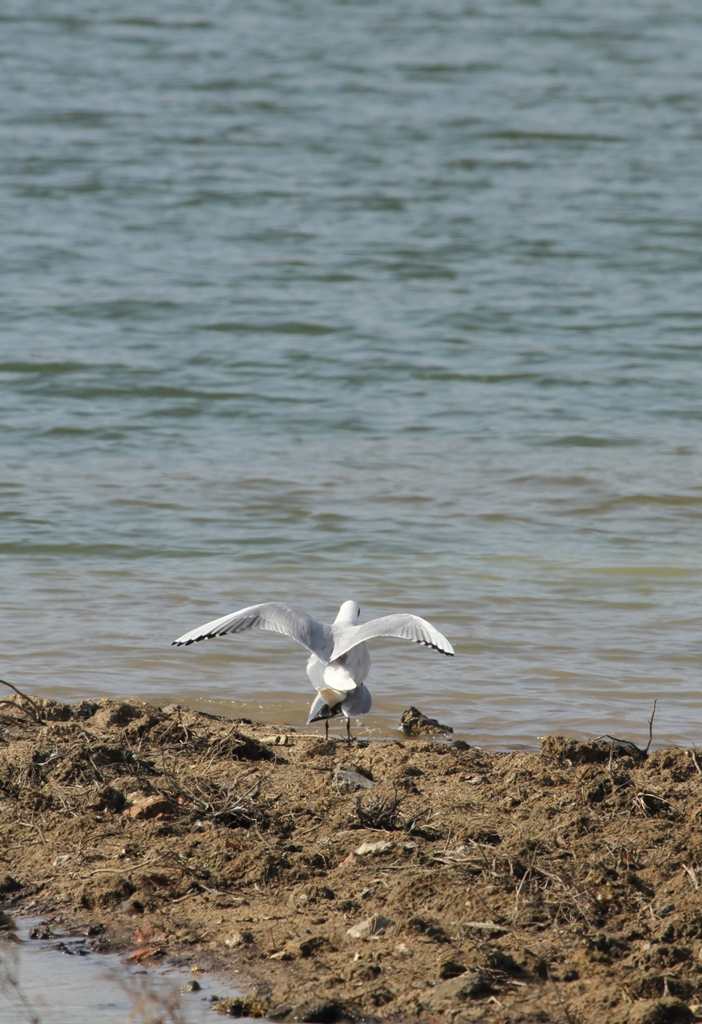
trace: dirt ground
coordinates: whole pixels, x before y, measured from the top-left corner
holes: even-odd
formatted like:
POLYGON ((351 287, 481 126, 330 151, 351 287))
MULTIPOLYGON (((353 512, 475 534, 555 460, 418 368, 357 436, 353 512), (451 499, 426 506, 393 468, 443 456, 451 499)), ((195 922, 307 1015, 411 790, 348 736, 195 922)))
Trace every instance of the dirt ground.
POLYGON ((14 696, 0 702, 0 889, 7 914, 49 915, 81 931, 94 948, 127 951, 144 964, 172 954, 204 969, 224 969, 249 999, 231 1000, 222 1008, 281 1021, 546 1022, 568 1024, 675 1024, 702 1018, 702 754, 677 748, 646 754, 631 745, 603 740, 585 743, 548 736, 537 753, 494 753, 439 737, 360 744, 225 719, 173 706, 161 709, 141 702, 108 700, 70 705, 14 696))

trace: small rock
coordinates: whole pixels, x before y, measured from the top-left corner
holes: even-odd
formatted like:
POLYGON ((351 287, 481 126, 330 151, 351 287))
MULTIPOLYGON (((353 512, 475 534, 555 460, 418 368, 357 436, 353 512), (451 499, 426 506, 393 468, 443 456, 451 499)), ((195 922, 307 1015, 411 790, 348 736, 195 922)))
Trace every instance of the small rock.
POLYGON ((340 868, 351 866, 358 863, 358 859, 352 852, 337 866, 340 868))
POLYGON ((4 895, 15 892, 21 889, 22 887, 21 883, 11 876, 7 874, 1 882, 0 880, 0 894, 4 895))
POLYGON ((438 720, 430 718, 422 713, 416 707, 412 706, 402 713, 399 728, 404 734, 414 736, 452 733, 453 729, 438 722, 438 720))
POLYGON ((353 926, 347 930, 346 934, 349 938, 358 939, 367 939, 382 934, 394 921, 379 914, 375 914, 363 921, 353 926))
POLYGON ((393 849, 395 843, 388 841, 380 841, 375 843, 363 842, 354 852, 357 857, 369 856, 377 856, 385 853, 393 849))
POLYGON ((300 955, 304 958, 308 958, 323 949, 332 949, 331 944, 325 936, 317 935, 301 941, 297 947, 300 955))
POLYGON ((480 971, 466 970, 463 974, 438 983, 433 990, 430 997, 426 1001, 426 1005, 432 1010, 441 1011, 449 1008, 457 1003, 462 1003, 482 993, 485 988, 485 983, 480 971))
POLYGON ((13 918, 9 915, 2 911, 0 911, 0 930, 16 930, 16 924, 13 918))
POLYGON ((142 796, 137 798, 123 813, 132 818, 139 820, 145 820, 168 815, 173 814, 173 806, 168 798, 161 794, 156 794, 149 796, 142 796))
POLYGON ((265 745, 286 746, 292 746, 292 738, 287 734, 277 734, 260 738, 260 743, 265 745))
POLYGON ((254 937, 250 931, 239 932, 241 931, 233 931, 223 944, 230 948, 236 948, 240 946, 252 944, 254 937))
POLYGON ((375 785, 374 781, 362 774, 352 767, 344 765, 339 765, 334 774, 334 784, 341 793, 350 793, 358 790, 371 788, 375 785))
POLYGON ((196 992, 201 990, 201 985, 196 979, 192 979, 184 985, 184 990, 188 992, 196 992))

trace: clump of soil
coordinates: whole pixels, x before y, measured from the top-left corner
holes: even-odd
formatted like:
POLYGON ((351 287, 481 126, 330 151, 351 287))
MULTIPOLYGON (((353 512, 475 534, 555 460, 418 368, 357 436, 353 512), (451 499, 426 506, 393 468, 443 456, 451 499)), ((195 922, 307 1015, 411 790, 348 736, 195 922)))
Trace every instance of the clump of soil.
POLYGON ((248 979, 250 995, 223 1001, 225 1013, 258 1011, 278 1021, 392 1021, 593 1024, 658 1024, 696 1020, 702 995, 702 767, 694 751, 667 749, 649 755, 622 741, 579 742, 548 736, 540 753, 492 753, 460 743, 417 740, 353 745, 172 707, 162 709, 136 701, 107 700, 70 705, 35 698, 31 709, 18 697, 3 702, 0 719, 0 889, 6 912, 59 913, 63 923, 79 927, 96 949, 129 949, 131 958, 144 963, 175 954, 201 967, 237 970, 237 988, 248 979))
POLYGON ((453 732, 452 727, 443 725, 436 719, 430 718, 413 706, 409 706, 411 707, 402 713, 399 727, 401 732, 409 736, 448 734, 453 732))

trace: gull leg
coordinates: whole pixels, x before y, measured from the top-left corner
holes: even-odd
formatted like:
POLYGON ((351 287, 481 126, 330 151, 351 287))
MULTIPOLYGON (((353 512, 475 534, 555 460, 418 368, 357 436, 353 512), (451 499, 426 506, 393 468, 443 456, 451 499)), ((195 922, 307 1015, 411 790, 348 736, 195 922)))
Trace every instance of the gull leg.
POLYGON ((347 738, 349 745, 351 744, 352 736, 351 738, 350 726, 350 719, 348 718, 346 719, 347 723, 347 738))
POLYGON ((328 739, 328 732, 329 726, 328 719, 325 719, 325 739, 328 739))

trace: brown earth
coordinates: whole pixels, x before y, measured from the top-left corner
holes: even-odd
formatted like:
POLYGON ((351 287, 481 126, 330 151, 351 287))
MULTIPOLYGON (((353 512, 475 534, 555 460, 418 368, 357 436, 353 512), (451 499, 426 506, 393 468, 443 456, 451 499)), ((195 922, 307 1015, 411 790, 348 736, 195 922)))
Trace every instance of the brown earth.
POLYGON ((555 1022, 562 1024, 670 1024, 702 1018, 702 836, 702 767, 694 751, 667 749, 648 755, 628 744, 606 740, 583 743, 548 736, 539 753, 496 753, 445 740, 407 739, 347 746, 345 742, 134 701, 105 700, 74 705, 16 697, 0 702, 0 890, 8 913, 50 914, 90 936, 94 948, 128 950, 143 962, 174 954, 206 969, 223 969, 252 999, 228 1002, 229 1013, 265 1013, 274 1020, 298 1021, 555 1022))

